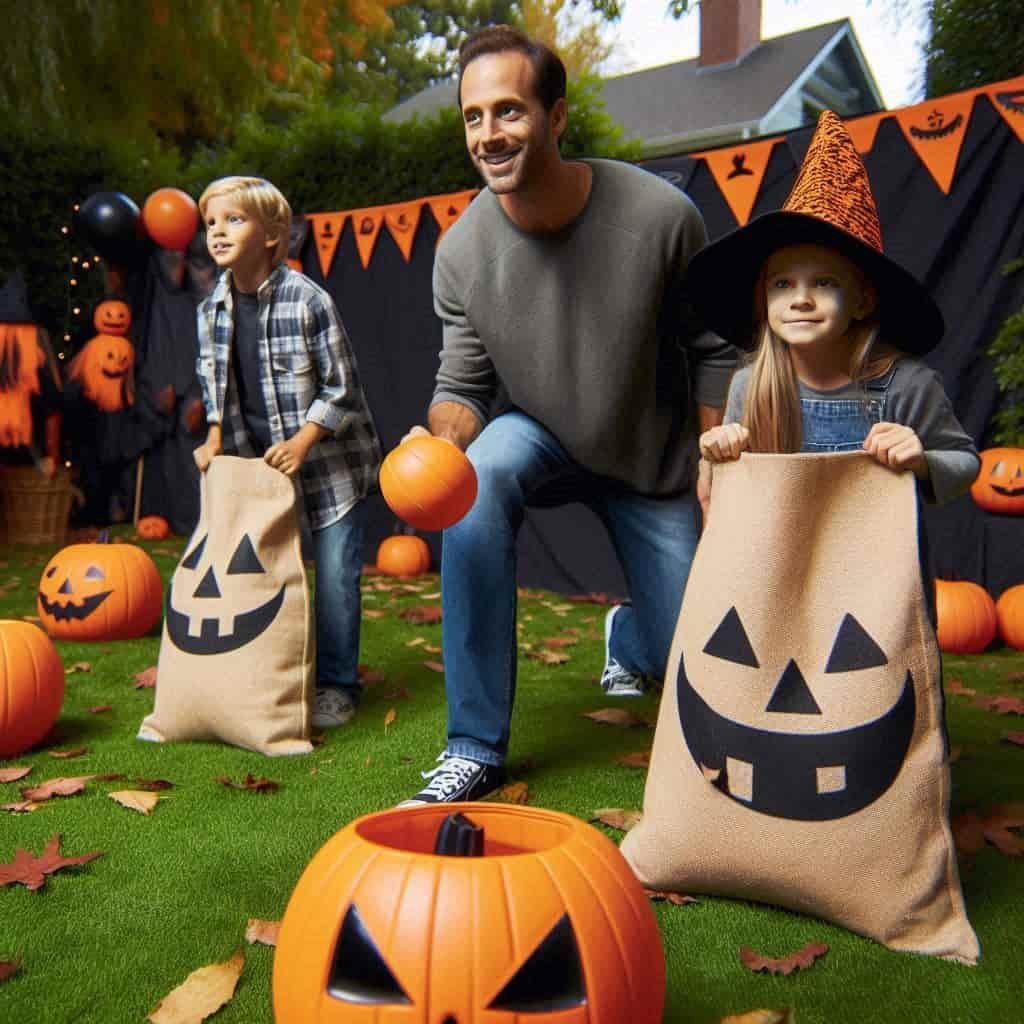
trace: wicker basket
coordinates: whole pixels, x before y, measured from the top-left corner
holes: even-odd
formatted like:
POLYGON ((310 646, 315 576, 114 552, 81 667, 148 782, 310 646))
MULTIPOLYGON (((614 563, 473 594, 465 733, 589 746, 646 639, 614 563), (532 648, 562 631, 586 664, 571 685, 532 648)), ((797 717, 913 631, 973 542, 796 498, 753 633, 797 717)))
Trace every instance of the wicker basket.
POLYGON ((4 540, 7 544, 62 544, 66 538, 74 489, 68 471, 64 468, 58 469, 50 480, 33 466, 19 467, 0 467, 0 523, 4 540))

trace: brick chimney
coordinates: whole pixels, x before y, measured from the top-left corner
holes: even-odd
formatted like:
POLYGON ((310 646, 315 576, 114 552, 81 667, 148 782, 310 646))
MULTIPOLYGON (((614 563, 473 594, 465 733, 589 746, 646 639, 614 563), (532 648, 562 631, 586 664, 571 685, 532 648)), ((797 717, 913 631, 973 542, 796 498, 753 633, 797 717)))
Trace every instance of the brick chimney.
POLYGON ((698 64, 703 67, 734 63, 744 56, 761 41, 761 26, 762 0, 700 0, 700 50, 698 64))

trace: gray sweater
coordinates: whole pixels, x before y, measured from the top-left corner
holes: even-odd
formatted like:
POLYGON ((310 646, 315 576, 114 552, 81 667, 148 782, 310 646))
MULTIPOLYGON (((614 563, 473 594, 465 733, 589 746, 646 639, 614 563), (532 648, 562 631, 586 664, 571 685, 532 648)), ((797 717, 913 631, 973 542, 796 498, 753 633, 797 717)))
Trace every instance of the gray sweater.
MULTIPOLYGON (((951 500, 967 490, 977 474, 980 464, 975 446, 958 421, 938 375, 923 362, 905 355, 895 365, 895 371, 887 393, 883 420, 911 427, 921 440, 931 479, 922 486, 922 494, 929 500, 940 503, 951 500)), ((745 366, 735 373, 729 389, 724 422, 740 422, 750 376, 750 366, 745 366)), ((862 398, 864 392, 859 384, 853 383, 832 390, 822 391, 799 382, 801 398, 833 400, 862 398)))
POLYGON ((661 178, 628 164, 592 159, 593 183, 586 207, 569 225, 549 234, 530 234, 513 225, 490 190, 483 190, 445 236, 437 251, 433 278, 435 309, 443 323, 443 343, 433 402, 454 401, 470 407, 484 424, 506 403, 541 422, 581 466, 647 494, 677 493, 691 485, 696 449, 694 402, 722 407, 736 352, 715 335, 701 333, 682 297, 683 278, 690 259, 706 242, 705 224, 689 198, 661 178))

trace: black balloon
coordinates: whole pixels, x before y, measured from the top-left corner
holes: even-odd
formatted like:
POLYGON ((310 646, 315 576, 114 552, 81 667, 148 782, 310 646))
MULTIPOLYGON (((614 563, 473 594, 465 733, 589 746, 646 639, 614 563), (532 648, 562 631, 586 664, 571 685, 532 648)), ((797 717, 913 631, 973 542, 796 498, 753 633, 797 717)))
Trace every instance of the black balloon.
POLYGON ((74 219, 75 228, 100 255, 111 262, 126 265, 133 263, 141 255, 144 231, 138 206, 125 194, 118 192, 98 192, 88 197, 81 205, 74 219))

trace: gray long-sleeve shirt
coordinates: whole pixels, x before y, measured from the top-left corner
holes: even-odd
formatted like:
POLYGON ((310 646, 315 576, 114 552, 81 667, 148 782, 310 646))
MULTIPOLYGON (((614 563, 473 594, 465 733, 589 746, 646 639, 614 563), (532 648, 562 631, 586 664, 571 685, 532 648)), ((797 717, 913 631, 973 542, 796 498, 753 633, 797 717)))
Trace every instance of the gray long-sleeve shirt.
MULTIPOLYGON (((977 474, 980 464, 974 443, 961 427, 937 373, 915 358, 904 356, 895 363, 893 378, 887 390, 884 421, 911 427, 921 440, 929 471, 929 481, 921 487, 925 499, 940 503, 951 500, 967 490, 977 474)), ((730 386, 724 419, 726 423, 740 421, 750 376, 750 366, 745 366, 736 372, 730 386)), ((863 388, 856 382, 835 389, 823 391, 798 382, 801 398, 832 400, 863 398, 863 388)))
POLYGON ((735 350, 717 337, 700 331, 681 295, 689 259, 706 243, 705 224, 689 198, 662 179, 630 164, 592 159, 593 181, 588 202, 578 217, 558 231, 542 234, 525 233, 508 218, 491 190, 484 190, 445 236, 438 249, 434 271, 434 306, 443 323, 443 345, 433 402, 454 401, 468 406, 486 424, 499 397, 547 427, 576 461, 594 473, 614 479, 644 494, 671 494, 690 487, 696 459, 694 401, 721 408, 735 361, 735 350))

